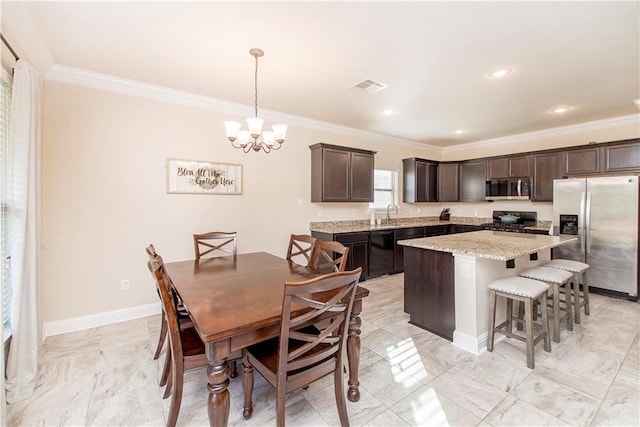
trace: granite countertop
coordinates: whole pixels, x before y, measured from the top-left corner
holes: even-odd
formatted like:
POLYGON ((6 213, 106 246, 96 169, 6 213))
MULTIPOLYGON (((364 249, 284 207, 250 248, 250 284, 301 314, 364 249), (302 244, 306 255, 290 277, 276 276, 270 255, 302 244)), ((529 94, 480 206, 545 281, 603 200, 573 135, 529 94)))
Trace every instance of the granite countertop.
MULTIPOLYGON (((492 222, 492 218, 470 217, 452 217, 447 221, 441 221, 438 217, 420 217, 398 218, 392 218, 389 224, 384 224, 371 226, 368 220, 336 221, 312 222, 309 224, 310 231, 329 233, 333 234, 355 232, 365 232, 369 231, 428 226, 433 226, 454 224, 459 225, 479 225, 492 222)), ((550 221, 538 221, 537 226, 527 227, 525 229, 547 231, 550 225, 550 221)))
POLYGON ((398 244, 411 247, 460 254, 501 261, 505 261, 561 245, 578 239, 574 236, 555 236, 519 233, 501 232, 485 230, 481 231, 405 240, 400 240, 398 244))

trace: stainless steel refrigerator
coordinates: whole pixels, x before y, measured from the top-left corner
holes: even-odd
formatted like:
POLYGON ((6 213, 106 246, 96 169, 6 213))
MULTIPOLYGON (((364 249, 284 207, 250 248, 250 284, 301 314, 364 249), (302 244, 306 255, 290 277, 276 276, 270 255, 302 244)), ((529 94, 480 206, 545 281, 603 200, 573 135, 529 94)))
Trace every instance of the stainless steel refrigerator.
POLYGON ((638 223, 639 201, 639 181, 637 176, 613 176, 611 177, 578 178, 554 180, 553 207, 554 234, 579 236, 578 241, 554 249, 554 257, 570 259, 585 262, 591 266, 588 272, 590 286, 612 291, 636 300, 638 295, 638 223))

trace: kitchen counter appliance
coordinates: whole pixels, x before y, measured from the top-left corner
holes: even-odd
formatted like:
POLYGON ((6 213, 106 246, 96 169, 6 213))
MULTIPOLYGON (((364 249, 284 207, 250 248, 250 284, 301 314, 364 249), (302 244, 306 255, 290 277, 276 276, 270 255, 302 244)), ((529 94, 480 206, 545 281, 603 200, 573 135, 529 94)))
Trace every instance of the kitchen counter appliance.
POLYGON ((369 277, 377 277, 388 273, 394 270, 394 230, 378 230, 376 231, 371 231, 369 235, 369 277))
POLYGON ((485 200, 491 201, 500 200, 528 200, 531 196, 531 177, 519 177, 521 178, 495 179, 487 180, 485 187, 485 200))
POLYGON ((482 229, 486 230, 516 232, 524 233, 526 227, 532 227, 537 225, 537 212, 526 212, 528 211, 518 212, 493 211, 493 222, 487 223, 481 225, 482 229))
POLYGON ((638 242, 639 176, 610 176, 612 177, 580 178, 554 180, 553 209, 554 235, 579 235, 579 241, 554 249, 554 258, 562 258, 584 262, 590 265, 588 272, 590 288, 604 289, 606 293, 618 294, 634 300, 638 298, 638 242))

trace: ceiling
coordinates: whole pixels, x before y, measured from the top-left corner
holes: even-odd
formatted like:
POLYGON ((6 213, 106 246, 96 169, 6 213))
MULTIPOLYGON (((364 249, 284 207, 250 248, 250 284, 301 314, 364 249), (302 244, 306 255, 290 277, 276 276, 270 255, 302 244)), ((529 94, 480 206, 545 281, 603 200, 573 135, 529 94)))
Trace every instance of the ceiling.
POLYGON ((638 113, 634 100, 640 98, 640 2, 176 2, 67 2, 45 1, 24 4, 56 64, 112 75, 242 104, 253 105, 254 61, 248 50, 256 46, 266 53, 259 63, 259 107, 285 113, 442 147, 638 113), (388 84, 387 88, 374 94, 351 87, 366 78, 388 84), (506 66, 514 70, 504 79, 488 78, 489 71, 506 66), (552 114, 549 110, 562 104, 573 108, 565 114, 552 114), (387 108, 395 112, 389 116, 380 113, 387 108))

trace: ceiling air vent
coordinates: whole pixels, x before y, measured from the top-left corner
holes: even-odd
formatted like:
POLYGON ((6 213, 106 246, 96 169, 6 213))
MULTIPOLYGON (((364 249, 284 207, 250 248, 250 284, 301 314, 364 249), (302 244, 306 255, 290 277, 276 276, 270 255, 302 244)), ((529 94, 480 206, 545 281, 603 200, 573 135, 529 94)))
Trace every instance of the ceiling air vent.
POLYGON ((360 89, 365 90, 371 93, 375 93, 379 91, 388 87, 386 84, 376 81, 370 79, 366 79, 362 81, 353 85, 352 87, 360 89))

